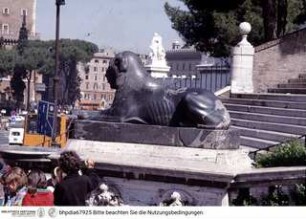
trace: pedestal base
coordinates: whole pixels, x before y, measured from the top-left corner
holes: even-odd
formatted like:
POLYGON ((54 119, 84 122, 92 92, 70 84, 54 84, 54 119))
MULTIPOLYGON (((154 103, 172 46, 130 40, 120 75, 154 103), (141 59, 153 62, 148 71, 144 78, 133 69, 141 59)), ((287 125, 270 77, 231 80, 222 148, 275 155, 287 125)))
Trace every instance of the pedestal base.
POLYGON ((215 130, 194 128, 178 127, 157 126, 153 125, 144 125, 124 123, 106 122, 86 120, 80 120, 75 122, 75 128, 74 139, 83 139, 97 141, 122 142, 131 143, 151 144, 156 145, 179 146, 213 149, 239 149, 240 141, 239 131, 235 130, 215 130))

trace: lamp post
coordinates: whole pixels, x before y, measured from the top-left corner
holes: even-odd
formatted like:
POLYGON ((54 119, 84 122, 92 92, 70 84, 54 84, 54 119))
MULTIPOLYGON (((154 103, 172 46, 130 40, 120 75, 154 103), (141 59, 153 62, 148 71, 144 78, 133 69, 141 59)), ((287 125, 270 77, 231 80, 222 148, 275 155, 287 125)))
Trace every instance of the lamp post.
POLYGON ((59 72, 59 41, 60 21, 60 7, 61 5, 65 5, 65 0, 56 0, 56 30, 55 49, 55 67, 54 82, 53 87, 54 105, 52 131, 52 144, 53 146, 57 146, 58 144, 56 143, 57 129, 57 121, 58 101, 58 92, 59 72))

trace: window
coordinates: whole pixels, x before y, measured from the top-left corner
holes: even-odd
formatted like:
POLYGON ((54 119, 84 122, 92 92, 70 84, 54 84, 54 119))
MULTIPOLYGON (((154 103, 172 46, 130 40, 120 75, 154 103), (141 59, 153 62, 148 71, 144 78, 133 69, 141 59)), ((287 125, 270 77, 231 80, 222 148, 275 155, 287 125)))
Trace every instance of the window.
POLYGON ((103 82, 107 81, 106 80, 106 76, 104 74, 103 78, 103 82))
POLYGON ((102 86, 102 90, 105 90, 105 84, 103 82, 102 86))
POLYGON ((27 9, 22 8, 21 11, 21 16, 25 16, 23 15, 27 16, 28 15, 27 10, 27 9))
POLYGON ((101 68, 102 72, 104 72, 104 67, 101 68))
POLYGON ((96 94, 94 94, 93 99, 96 100, 96 94))
POLYGON ((93 89, 96 90, 98 89, 98 84, 96 83, 94 83, 93 89))
POLYGON ((94 60, 95 63, 99 63, 99 60, 97 59, 94 60))
POLYGON ((95 75, 95 80, 97 80, 97 75, 95 75))
POLYGON ((3 24, 2 27, 2 34, 9 34, 9 25, 7 24, 3 24))
POLYGON ((103 60, 103 63, 106 64, 107 62, 107 60, 103 60))
POLYGON ((3 14, 5 15, 9 15, 9 8, 3 8, 3 14))
POLYGON ((87 73, 85 76, 86 81, 87 80, 89 79, 89 75, 87 73))
POLYGON ((97 71, 97 67, 94 67, 93 70, 95 73, 97 71))
POLYGON ((86 83, 86 89, 89 89, 89 83, 86 83))

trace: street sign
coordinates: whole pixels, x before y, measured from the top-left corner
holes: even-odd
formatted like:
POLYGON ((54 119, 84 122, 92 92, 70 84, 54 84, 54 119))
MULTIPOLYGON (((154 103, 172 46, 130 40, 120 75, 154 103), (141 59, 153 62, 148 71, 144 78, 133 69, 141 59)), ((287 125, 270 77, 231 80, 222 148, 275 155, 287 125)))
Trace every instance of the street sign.
POLYGON ((35 91, 40 92, 45 92, 46 90, 46 85, 43 83, 35 83, 35 91))
POLYGON ((46 135, 52 137, 53 123, 54 107, 54 103, 49 102, 45 101, 39 101, 38 108, 37 127, 37 132, 40 134, 46 135))

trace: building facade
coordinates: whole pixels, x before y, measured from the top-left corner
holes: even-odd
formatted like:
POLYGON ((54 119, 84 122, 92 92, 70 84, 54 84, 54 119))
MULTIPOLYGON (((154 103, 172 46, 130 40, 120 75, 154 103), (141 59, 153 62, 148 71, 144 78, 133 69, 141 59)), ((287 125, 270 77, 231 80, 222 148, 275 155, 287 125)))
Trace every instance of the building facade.
POLYGON ((18 39, 19 33, 20 28, 23 20, 23 16, 26 15, 26 20, 28 32, 29 39, 34 39, 38 37, 35 27, 36 19, 36 0, 0 0, 0 37, 7 39, 18 39))
POLYGON ((224 87, 229 83, 230 77, 230 60, 227 58, 220 58, 212 57, 208 54, 203 52, 198 51, 193 48, 182 48, 177 41, 172 44, 172 49, 167 51, 166 52, 166 58, 167 62, 170 67, 169 77, 162 81, 167 86, 175 88, 184 87, 204 88, 210 90, 214 92, 224 87))
POLYGON ((83 64, 78 65, 79 75, 82 81, 80 86, 81 92, 81 100, 77 104, 80 108, 85 109, 103 109, 109 107, 113 101, 115 92, 116 91, 111 89, 109 83, 108 83, 105 75, 110 61, 115 55, 114 51, 110 49, 104 49, 94 55, 90 62, 85 65, 81 65, 83 64))

